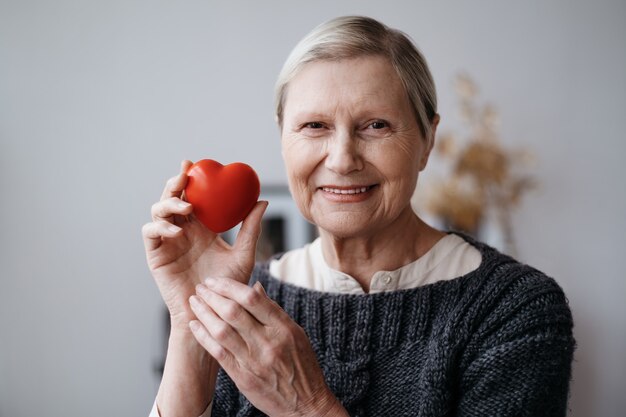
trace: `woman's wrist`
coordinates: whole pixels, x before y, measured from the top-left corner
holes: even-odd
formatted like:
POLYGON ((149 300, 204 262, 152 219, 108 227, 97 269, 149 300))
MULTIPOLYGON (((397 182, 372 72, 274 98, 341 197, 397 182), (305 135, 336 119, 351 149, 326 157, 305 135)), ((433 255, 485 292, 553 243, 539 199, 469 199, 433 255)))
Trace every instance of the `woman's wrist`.
POLYGON ((184 326, 177 325, 171 327, 168 345, 168 355, 170 358, 173 356, 179 359, 183 358, 191 368, 186 370, 189 373, 197 375, 194 379, 199 377, 200 382, 204 376, 211 373, 211 367, 218 367, 217 363, 213 357, 200 345, 189 328, 188 324, 184 326))
POLYGON ((349 417, 349 415, 345 409, 339 401, 334 395, 330 394, 333 398, 329 398, 328 402, 324 408, 319 410, 319 412, 315 414, 316 416, 327 417, 349 417))
POLYGON ((188 322, 184 325, 180 324, 172 325, 170 329, 170 334, 168 342, 168 349, 180 349, 189 354, 198 354, 202 356, 208 355, 208 353, 198 342, 189 328, 189 324, 188 322))
POLYGON ((189 317, 179 317, 175 318, 170 315, 170 339, 172 335, 174 335, 180 338, 190 337, 193 338, 193 334, 189 327, 189 322, 195 318, 189 317))
POLYGON ((163 416, 196 416, 201 414, 206 408, 213 396, 217 372, 219 365, 201 345, 195 339, 188 326, 173 325, 170 334, 166 361, 163 378, 157 396, 157 405, 163 416))
POLYGON ((327 387, 322 398, 318 398, 314 401, 310 403, 311 407, 305 407, 305 409, 300 409, 299 416, 335 417, 349 417, 348 413, 337 398, 327 387))
POLYGON ((195 315, 188 304, 189 302, 187 298, 186 298, 178 303, 183 305, 175 310, 170 309, 170 326, 171 332, 175 331, 181 334, 187 334, 192 335, 189 329, 189 322, 196 319, 195 315))

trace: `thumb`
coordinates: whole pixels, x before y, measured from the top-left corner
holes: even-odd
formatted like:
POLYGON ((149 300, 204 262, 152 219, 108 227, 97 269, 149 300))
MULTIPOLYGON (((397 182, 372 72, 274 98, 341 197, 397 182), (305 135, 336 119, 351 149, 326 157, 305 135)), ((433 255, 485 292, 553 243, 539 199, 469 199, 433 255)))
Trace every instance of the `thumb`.
POLYGON ((261 232, 261 223, 262 217, 268 205, 268 201, 258 201, 246 218, 244 220, 235 241, 234 246, 236 250, 252 252, 256 251, 256 245, 261 232))

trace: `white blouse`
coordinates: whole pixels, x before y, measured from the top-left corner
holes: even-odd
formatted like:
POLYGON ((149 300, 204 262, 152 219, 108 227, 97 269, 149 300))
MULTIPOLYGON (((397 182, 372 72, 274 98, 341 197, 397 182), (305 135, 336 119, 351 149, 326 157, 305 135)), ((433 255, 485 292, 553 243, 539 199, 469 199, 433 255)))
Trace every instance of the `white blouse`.
MULTIPOLYGON (((476 248, 457 235, 453 234, 447 234, 434 245, 428 252, 418 259, 393 271, 379 271, 374 274, 371 281, 369 293, 373 293, 409 289, 444 280, 449 280, 466 274, 479 267, 481 260, 481 254, 476 248)), ((287 252, 279 259, 270 261, 270 274, 281 281, 308 289, 325 292, 352 294, 364 294, 364 290, 355 278, 340 271, 332 269, 325 260, 322 252, 321 239, 317 237, 315 241, 300 248, 287 252)), ((155 401, 149 417, 160 417, 155 401)), ((200 417, 210 417, 212 407, 211 403, 200 417)))
MULTIPOLYGON (((449 234, 438 241, 428 252, 418 259, 394 271, 379 271, 374 274, 371 280, 369 293, 373 293, 409 289, 443 280, 448 280, 465 274, 477 268, 481 261, 481 254, 476 248, 457 235, 449 234)), ((364 294, 362 287, 354 278, 347 274, 329 267, 323 256, 320 237, 313 242, 301 248, 287 252, 280 259, 271 261, 270 266, 270 274, 282 281, 305 288, 325 292, 355 294, 364 294)))

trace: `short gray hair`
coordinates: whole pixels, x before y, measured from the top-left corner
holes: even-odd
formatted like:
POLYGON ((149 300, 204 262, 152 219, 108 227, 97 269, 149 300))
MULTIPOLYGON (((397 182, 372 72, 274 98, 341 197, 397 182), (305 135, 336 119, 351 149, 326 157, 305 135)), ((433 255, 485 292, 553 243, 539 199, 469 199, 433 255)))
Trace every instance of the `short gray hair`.
POLYGON ((330 20, 318 26, 300 41, 291 52, 282 68, 276 84, 275 93, 276 119, 282 128, 285 99, 289 82, 295 77, 305 64, 316 61, 349 59, 368 55, 382 56, 388 59, 396 71, 406 91, 422 133, 426 140, 430 139, 431 125, 437 113, 437 102, 435 85, 426 61, 422 54, 405 33, 391 28, 372 18, 359 16, 345 16, 330 20))

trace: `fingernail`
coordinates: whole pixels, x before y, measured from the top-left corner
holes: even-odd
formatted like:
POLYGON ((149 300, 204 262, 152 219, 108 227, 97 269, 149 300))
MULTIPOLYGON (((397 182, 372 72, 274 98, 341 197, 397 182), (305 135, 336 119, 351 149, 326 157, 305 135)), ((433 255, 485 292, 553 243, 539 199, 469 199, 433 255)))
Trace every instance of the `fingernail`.
POLYGON ((264 289, 262 285, 258 280, 254 285, 253 287, 260 293, 264 295, 266 294, 264 289))
POLYGON ((195 305, 196 306, 200 304, 198 297, 194 295, 189 298, 189 301, 191 305, 195 305))
POLYGON ((206 286, 213 286, 215 283, 215 279, 211 277, 207 277, 204 282, 206 286))
POLYGON ((196 331, 200 330, 201 326, 201 325, 197 320, 193 320, 189 322, 189 326, 192 331, 196 331))
POLYGON ((171 225, 167 227, 169 228, 168 229, 172 232, 177 232, 183 229, 181 229, 181 228, 175 225, 171 225))
POLYGON ((179 204, 178 202, 178 207, 181 208, 186 208, 190 206, 190 204, 185 202, 180 202, 179 204))

